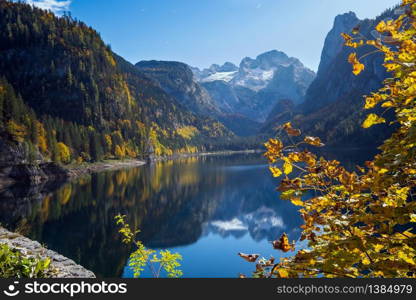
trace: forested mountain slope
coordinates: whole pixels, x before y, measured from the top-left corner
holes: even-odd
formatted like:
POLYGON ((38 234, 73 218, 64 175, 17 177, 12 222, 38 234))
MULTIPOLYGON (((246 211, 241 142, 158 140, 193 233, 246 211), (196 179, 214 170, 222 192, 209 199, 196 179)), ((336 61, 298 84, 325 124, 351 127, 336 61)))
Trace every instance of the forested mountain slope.
POLYGON ((200 118, 190 112, 153 82, 127 62, 113 53, 94 29, 67 16, 57 17, 51 13, 25 4, 0 0, 0 100, 0 132, 2 140, 12 144, 25 143, 36 155, 37 149, 45 157, 61 162, 82 161, 93 161, 108 157, 133 157, 152 154, 162 155, 177 152, 191 152, 224 148, 234 135, 220 123, 207 117, 200 118))

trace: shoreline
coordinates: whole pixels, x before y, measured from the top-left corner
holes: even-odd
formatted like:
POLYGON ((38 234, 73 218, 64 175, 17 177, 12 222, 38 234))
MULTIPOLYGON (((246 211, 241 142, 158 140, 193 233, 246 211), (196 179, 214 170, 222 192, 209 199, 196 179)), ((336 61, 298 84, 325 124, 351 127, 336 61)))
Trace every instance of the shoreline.
POLYGON ((151 164, 159 162, 194 157, 218 156, 225 155, 262 153, 262 150, 259 149, 255 150, 229 150, 209 152, 187 153, 177 153, 170 156, 150 156, 146 159, 105 160, 100 162, 76 164, 72 164, 64 166, 49 162, 37 165, 23 164, 16 165, 5 168, 6 172, 0 172, 0 191, 3 191, 17 184, 23 184, 36 185, 48 182, 68 182, 80 177, 107 171, 114 171, 122 169, 140 167, 147 164, 151 164))
POLYGON ((81 176, 86 175, 108 171, 114 171, 123 169, 127 168, 131 168, 140 167, 145 165, 163 161, 176 160, 184 158, 195 157, 218 156, 224 155, 243 154, 247 154, 262 153, 262 150, 258 149, 259 150, 251 150, 221 151, 209 152, 187 153, 179 153, 169 156, 153 156, 146 159, 148 160, 140 159, 110 160, 106 160, 101 162, 77 164, 70 165, 62 167, 68 172, 68 179, 71 180, 81 176))
POLYGON ((232 150, 226 151, 228 150, 220 151, 208 152, 186 153, 180 153, 174 154, 170 156, 162 156, 152 157, 148 160, 152 163, 155 162, 173 160, 192 157, 198 157, 215 156, 239 154, 248 154, 261 153, 265 151, 258 149, 256 150, 232 150))
POLYGON ((111 160, 99 162, 91 163, 86 163, 78 165, 74 165, 64 166, 64 169, 67 171, 69 180, 85 175, 107 171, 113 171, 128 168, 140 167, 146 164, 146 161, 142 160, 134 159, 129 159, 125 160, 111 160))

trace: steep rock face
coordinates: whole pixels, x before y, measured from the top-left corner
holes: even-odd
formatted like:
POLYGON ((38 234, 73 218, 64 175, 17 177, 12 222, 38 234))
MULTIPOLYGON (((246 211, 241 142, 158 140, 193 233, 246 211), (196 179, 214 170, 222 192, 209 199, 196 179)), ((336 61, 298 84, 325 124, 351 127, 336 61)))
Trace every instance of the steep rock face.
POLYGON ((136 64, 136 67, 146 76, 157 82, 164 91, 173 97, 182 105, 193 112, 198 114, 211 115, 219 112, 215 104, 212 100, 207 91, 194 81, 194 76, 192 71, 186 64, 178 62, 158 61, 142 61, 136 64))
POLYGON ((290 65, 286 67, 282 67, 275 71, 275 75, 267 86, 267 87, 259 91, 256 96, 257 100, 256 110, 258 110, 262 120, 267 120, 267 118, 274 107, 282 99, 290 99, 295 104, 302 103, 306 91, 314 77, 310 74, 304 72, 294 65, 290 65))
POLYGON ((274 50, 261 54, 254 59, 247 57, 242 60, 237 70, 229 64, 227 64, 218 69, 214 65, 209 69, 201 70, 193 69, 197 77, 220 108, 225 110, 229 113, 235 113, 243 115, 253 120, 263 122, 267 117, 274 106, 280 99, 290 99, 295 103, 302 103, 306 91, 315 76, 314 72, 306 68, 298 59, 287 56, 285 53, 274 50))
MULTIPOLYGON (((370 55, 362 60, 366 69, 358 76, 352 75, 351 66, 348 62, 348 55, 356 49, 342 46, 333 58, 324 54, 337 50, 341 38, 332 40, 335 46, 326 43, 323 52, 324 60, 321 64, 317 77, 308 90, 305 98, 305 102, 300 108, 300 113, 305 117, 299 118, 299 124, 305 132, 322 137, 326 143, 336 146, 346 145, 353 146, 361 146, 378 145, 392 132, 390 127, 382 125, 369 129, 362 129, 360 125, 369 111, 363 111, 363 96, 375 91, 381 87, 383 82, 389 75, 383 66, 383 55, 376 54, 370 55)), ((351 14, 346 14, 337 17, 329 36, 344 29, 348 34, 355 25, 355 17, 351 14), (346 27, 346 23, 350 28, 346 27)), ((371 33, 381 20, 390 16, 392 12, 388 11, 375 20, 366 20, 359 22, 360 33, 370 39, 374 38, 371 33)), ((360 57, 374 50, 370 45, 357 49, 357 55, 360 57)), ((328 42, 332 38, 327 38, 328 42)))
MULTIPOLYGON (((339 147, 376 147, 390 134, 392 129, 385 125, 376 126, 370 129, 362 129, 360 125, 369 112, 363 109, 363 96, 375 91, 381 87, 383 82, 389 75, 383 66, 383 57, 378 54, 372 54, 362 60, 366 69, 358 76, 352 75, 352 68, 348 61, 348 57, 351 52, 356 51, 359 57, 372 51, 373 47, 367 46, 357 49, 353 49, 343 46, 343 41, 340 32, 350 33, 353 28, 358 26, 361 34, 373 40, 372 32, 380 20, 391 17, 392 11, 387 11, 375 20, 369 20, 359 21, 353 13, 344 14, 336 17, 334 26, 327 36, 322 54, 322 59, 315 79, 307 90, 304 103, 295 107, 291 121, 305 133, 309 135, 319 136, 327 145, 339 147)), ((288 121, 285 115, 283 119, 278 118, 261 130, 264 132, 272 132, 272 127, 288 121)))
POLYGON ((354 12, 349 12, 344 14, 337 16, 334 21, 333 27, 326 37, 323 50, 322 51, 320 63, 318 70, 317 77, 327 70, 330 65, 331 61, 336 57, 338 53, 342 50, 344 42, 341 36, 341 33, 346 33, 351 31, 360 21, 354 12))
POLYGON ((229 84, 226 81, 220 80, 201 82, 201 85, 207 90, 210 95, 215 101, 218 107, 222 112, 227 113, 235 113, 237 109, 240 105, 240 100, 234 88, 229 84))
MULTIPOLYGON (((29 163, 28 159, 29 155, 29 150, 24 145, 20 144, 12 144, 5 141, 4 139, 0 138, 0 168, 4 167, 8 167, 14 165, 29 163)), ((39 156, 36 160, 42 160, 39 156)))
MULTIPOLYGON (((343 39, 340 33, 350 33, 353 28, 358 25, 359 21, 355 14, 350 12, 336 17, 334 23, 333 27, 326 38, 323 50, 322 51, 321 60, 316 79, 311 84, 305 96, 305 102, 302 106, 303 113, 311 113, 321 108, 331 102, 334 102, 342 96, 350 92, 352 88, 360 86, 367 85, 362 78, 354 76, 351 71, 351 68, 347 60, 348 56, 353 50, 344 46, 343 39)), ((366 73, 368 77, 374 74, 374 70, 369 70, 367 67, 366 73)), ((375 82, 379 82, 384 78, 375 78, 375 82)))
POLYGON ((25 144, 10 144, 0 139, 0 190, 10 186, 16 182, 25 183, 23 184, 30 185, 39 184, 48 181, 56 181, 65 180, 69 177, 67 171, 58 165, 45 161, 43 157, 38 152, 29 154, 29 150, 25 144))

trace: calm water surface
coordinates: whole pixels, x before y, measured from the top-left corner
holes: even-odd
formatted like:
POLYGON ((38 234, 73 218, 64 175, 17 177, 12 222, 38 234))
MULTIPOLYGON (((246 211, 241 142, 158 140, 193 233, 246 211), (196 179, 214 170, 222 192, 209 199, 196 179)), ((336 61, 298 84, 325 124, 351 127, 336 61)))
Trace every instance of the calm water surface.
MULTIPOLYGON (((240 273, 249 275, 253 270, 254 265, 246 262, 237 256, 237 252, 258 253, 265 257, 278 257, 282 254, 272 249, 270 242, 285 232, 293 239, 299 239, 301 220, 296 208, 289 202, 280 200, 275 188, 277 183, 268 172, 266 163, 260 154, 216 156, 169 161, 132 169, 100 173, 67 184, 32 187, 16 187, 0 193, 0 223, 12 230, 18 230, 27 236, 72 259, 94 272, 100 277, 131 277, 132 273, 127 264, 132 249, 122 244, 113 217, 119 213, 127 215, 129 224, 141 228, 139 238, 147 247, 155 249, 167 249, 183 254, 182 269, 185 277, 236 277, 240 273)), ((143 276, 151 276, 146 271, 143 276)))

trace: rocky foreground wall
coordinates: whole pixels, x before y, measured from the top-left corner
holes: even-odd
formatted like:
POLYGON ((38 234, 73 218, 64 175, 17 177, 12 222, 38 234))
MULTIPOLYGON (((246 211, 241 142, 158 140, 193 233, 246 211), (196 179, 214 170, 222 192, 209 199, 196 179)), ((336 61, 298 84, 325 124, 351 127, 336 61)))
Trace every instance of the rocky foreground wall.
POLYGON ((8 244, 12 249, 16 249, 20 251, 25 255, 33 257, 39 257, 43 259, 49 257, 51 260, 51 267, 54 271, 52 277, 55 278, 95 278, 94 273, 77 264, 73 261, 51 250, 42 247, 40 243, 29 239, 18 234, 10 232, 0 226, 0 244, 8 244))

